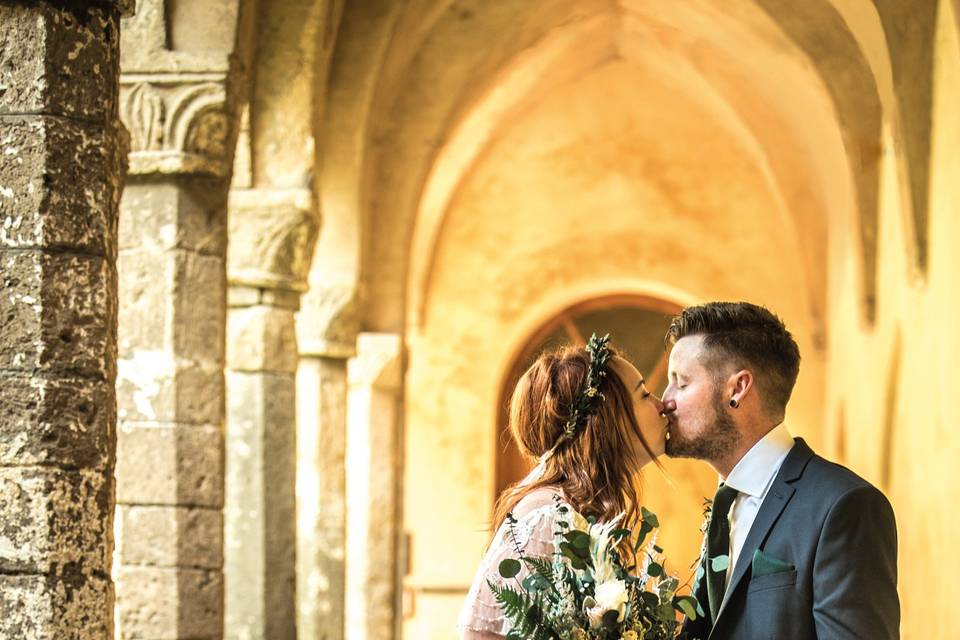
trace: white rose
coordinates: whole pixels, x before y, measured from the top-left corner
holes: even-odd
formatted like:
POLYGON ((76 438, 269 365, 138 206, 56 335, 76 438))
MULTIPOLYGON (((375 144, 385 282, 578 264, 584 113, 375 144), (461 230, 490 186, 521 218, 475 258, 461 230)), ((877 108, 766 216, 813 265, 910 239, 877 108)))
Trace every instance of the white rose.
POLYGON ((599 627, 602 623, 603 616, 609 611, 617 611, 617 622, 622 622, 625 616, 628 597, 625 582, 621 580, 612 580, 600 584, 596 587, 594 598, 588 597, 584 599, 584 609, 593 627, 599 627))

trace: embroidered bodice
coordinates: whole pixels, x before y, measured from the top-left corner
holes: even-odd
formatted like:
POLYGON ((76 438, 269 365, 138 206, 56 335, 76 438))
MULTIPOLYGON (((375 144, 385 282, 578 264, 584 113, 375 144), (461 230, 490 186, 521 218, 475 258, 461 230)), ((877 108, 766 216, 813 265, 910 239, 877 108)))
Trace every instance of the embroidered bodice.
MULTIPOLYGON (((516 543, 526 556, 550 557, 554 551, 554 538, 556 514, 555 497, 561 495, 558 489, 543 487, 522 498, 513 511, 517 521, 513 528, 516 536, 516 542, 511 537, 508 523, 501 524, 482 559, 464 603, 457 625, 460 638, 484 638, 484 632, 505 636, 509 629, 509 623, 505 620, 501 609, 487 583, 488 579, 496 584, 506 582, 499 574, 499 563, 506 558, 517 558, 516 543)), ((522 581, 529 572, 524 566, 516 579, 522 581)))

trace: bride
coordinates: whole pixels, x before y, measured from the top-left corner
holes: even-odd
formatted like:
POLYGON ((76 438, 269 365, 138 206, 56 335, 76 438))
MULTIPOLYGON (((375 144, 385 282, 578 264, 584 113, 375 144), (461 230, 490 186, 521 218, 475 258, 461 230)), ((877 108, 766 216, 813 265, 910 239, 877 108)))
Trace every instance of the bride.
POLYGON ((607 346, 606 339, 592 338, 586 349, 568 347, 542 354, 519 380, 511 398, 509 424, 512 435, 522 453, 541 462, 523 481, 504 490, 496 504, 493 522, 496 531, 479 566, 458 621, 460 640, 501 640, 510 629, 486 582, 502 582, 497 569, 501 560, 515 554, 514 540, 508 539, 507 514, 514 516, 516 541, 527 556, 550 556, 553 552, 555 496, 586 517, 593 516, 599 521, 608 521, 625 511, 624 527, 632 528, 639 518, 640 507, 636 488, 639 470, 664 452, 666 427, 661 400, 647 389, 644 380, 636 368, 607 346))

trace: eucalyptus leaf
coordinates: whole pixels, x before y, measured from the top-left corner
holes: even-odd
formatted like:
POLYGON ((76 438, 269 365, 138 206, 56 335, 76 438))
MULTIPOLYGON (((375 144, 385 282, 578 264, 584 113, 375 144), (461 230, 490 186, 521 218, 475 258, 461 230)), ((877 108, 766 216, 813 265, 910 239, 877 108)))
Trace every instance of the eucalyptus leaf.
POLYGON ((634 546, 634 553, 638 552, 643 545, 643 543, 646 537, 653 529, 647 522, 642 522, 634 546))
POLYGON ((716 557, 711 560, 711 569, 715 572, 719 572, 726 571, 729 566, 729 556, 725 555, 721 555, 716 557))
POLYGON ((602 624, 610 629, 615 628, 618 622, 619 612, 615 610, 608 610, 603 614, 602 619, 602 624))
POLYGON ((668 603, 659 605, 658 613, 661 620, 667 620, 671 619, 675 617, 674 610, 672 604, 668 603))
POLYGON ((582 550, 589 548, 591 540, 589 534, 578 530, 573 530, 563 534, 563 536, 575 549, 582 550))
POLYGON ((645 591, 640 592, 640 597, 645 607, 649 609, 653 609, 659 606, 660 602, 658 596, 650 592, 645 591))
POLYGON ((506 579, 511 579, 518 575, 521 569, 521 564, 518 560, 512 559, 506 559, 500 562, 498 569, 501 576, 506 579))
POLYGON ((623 528, 619 528, 614 530, 610 533, 610 539, 616 541, 629 537, 633 532, 629 529, 623 528))
POLYGON ((568 542, 564 541, 559 544, 560 551, 563 556, 570 560, 571 565, 573 568, 581 571, 586 569, 587 565, 585 561, 573 546, 568 542))
POLYGON ((697 600, 691 596, 681 596, 676 598, 675 599, 675 605, 689 620, 695 620, 698 618, 697 607, 697 600))
POLYGON ((528 591, 543 591, 550 588, 550 584, 540 573, 531 573, 522 582, 523 587, 528 591))
POLYGON ((660 526, 659 521, 656 515, 651 511, 644 507, 641 507, 641 513, 643 522, 649 524, 653 528, 657 528, 660 526))

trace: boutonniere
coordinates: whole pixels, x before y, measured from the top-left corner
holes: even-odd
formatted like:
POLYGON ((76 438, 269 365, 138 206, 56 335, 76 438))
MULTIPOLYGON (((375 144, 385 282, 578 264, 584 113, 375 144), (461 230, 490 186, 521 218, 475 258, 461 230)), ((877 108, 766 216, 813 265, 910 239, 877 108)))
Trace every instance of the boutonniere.
POLYGON ((707 533, 712 514, 713 502, 711 499, 705 497, 703 503, 703 520, 700 529, 701 533, 705 536, 707 533))
POLYGON ((703 501, 703 520, 700 527, 700 531, 702 535, 700 554, 695 562, 696 571, 694 581, 693 590, 695 594, 702 580, 704 571, 703 567, 705 558, 707 553, 707 533, 712 515, 713 501, 705 497, 703 501))

